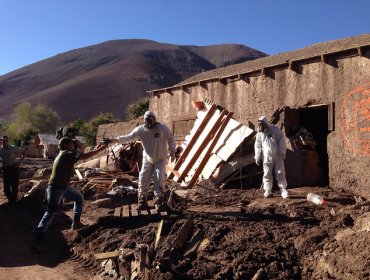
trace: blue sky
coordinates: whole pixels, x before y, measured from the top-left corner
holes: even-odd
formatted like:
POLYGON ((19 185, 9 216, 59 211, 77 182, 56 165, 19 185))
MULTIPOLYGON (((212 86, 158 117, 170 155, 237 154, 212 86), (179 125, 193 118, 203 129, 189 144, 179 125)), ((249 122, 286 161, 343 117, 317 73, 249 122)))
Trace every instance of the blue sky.
POLYGON ((370 0, 211 0, 21 0, 0 0, 0 75, 63 52, 115 39, 129 39, 138 38, 179 45, 196 45, 200 46, 233 43, 246 45, 271 55, 302 48, 317 43, 370 33, 370 0))

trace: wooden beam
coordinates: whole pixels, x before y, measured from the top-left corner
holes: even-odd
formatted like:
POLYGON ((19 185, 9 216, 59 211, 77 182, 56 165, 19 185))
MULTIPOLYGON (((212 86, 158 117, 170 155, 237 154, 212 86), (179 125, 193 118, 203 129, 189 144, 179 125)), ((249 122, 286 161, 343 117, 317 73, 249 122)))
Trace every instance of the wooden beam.
POLYGON ((154 246, 156 246, 153 248, 157 249, 159 245, 161 240, 161 236, 163 227, 164 220, 161 220, 158 226, 158 227, 155 240, 154 246))
POLYGON ((188 218, 181 228, 174 242, 172 247, 175 249, 179 249, 183 247, 187 240, 190 232, 192 229, 194 225, 193 219, 192 218, 188 218))
POLYGON ((107 259, 116 258, 119 256, 119 251, 117 250, 114 251, 94 254, 94 258, 97 260, 103 260, 107 259))
POLYGON ((224 117, 227 113, 227 111, 223 110, 214 124, 209 132, 209 133, 204 140, 200 145, 197 150, 194 154, 192 158, 190 160, 188 164, 182 172, 180 176, 180 177, 177 178, 176 182, 181 182, 185 177, 191 169, 196 161, 198 160, 199 156, 207 146, 219 128, 220 124, 221 124, 224 117))
POLYGON ((209 159, 210 156, 216 144, 233 114, 233 112, 229 112, 226 110, 222 111, 226 113, 227 113, 225 118, 222 121, 221 125, 206 152, 206 153, 200 163, 193 175, 189 183, 188 182, 188 187, 191 188, 195 183, 203 169, 209 159))
MULTIPOLYGON (((203 131, 206 126, 213 115, 217 108, 215 104, 213 104, 209 109, 206 115, 200 125, 198 129, 193 136, 186 147, 178 160, 173 168, 173 171, 169 174, 168 175, 168 179, 172 179, 174 176, 176 171, 177 173, 179 169, 182 165, 186 158, 196 142, 199 136, 203 131)), ((177 174, 176 177, 180 177, 180 174, 177 174)))

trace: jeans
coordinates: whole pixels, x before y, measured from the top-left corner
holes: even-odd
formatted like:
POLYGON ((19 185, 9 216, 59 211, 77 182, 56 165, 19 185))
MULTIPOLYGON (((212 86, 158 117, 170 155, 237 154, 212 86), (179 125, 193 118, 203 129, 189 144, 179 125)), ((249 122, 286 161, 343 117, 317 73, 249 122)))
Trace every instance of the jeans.
POLYGON ((72 187, 68 186, 63 189, 51 189, 50 186, 47 189, 47 209, 37 227, 38 232, 42 233, 46 232, 58 209, 61 202, 64 197, 68 198, 70 200, 74 201, 74 205, 73 210, 74 215, 81 215, 83 208, 83 201, 84 199, 82 194, 72 187))
POLYGON ((4 192, 10 204, 12 204, 16 203, 18 194, 19 178, 19 168, 17 164, 16 164, 6 168, 3 168, 3 174, 4 192))

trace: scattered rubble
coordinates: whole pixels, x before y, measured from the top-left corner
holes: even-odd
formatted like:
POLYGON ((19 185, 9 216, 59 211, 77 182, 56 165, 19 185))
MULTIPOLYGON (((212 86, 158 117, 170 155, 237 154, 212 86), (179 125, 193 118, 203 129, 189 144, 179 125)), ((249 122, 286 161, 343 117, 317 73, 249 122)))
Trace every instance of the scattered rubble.
MULTIPOLYGON (((104 155, 95 160, 78 165, 71 184, 85 196, 85 209, 81 219, 87 226, 77 231, 69 231, 72 203, 64 199, 61 214, 50 229, 47 245, 50 250, 56 243, 56 233, 61 232, 65 243, 64 252, 59 258, 60 262, 67 260, 73 264, 82 276, 78 279, 188 279, 370 279, 368 267, 370 219, 369 212, 370 203, 366 199, 344 191, 339 193, 327 187, 311 186, 290 189, 290 198, 283 200, 274 188, 273 198, 264 199, 258 184, 238 184, 245 179, 255 179, 261 172, 252 165, 251 150, 254 132, 243 127, 247 133, 223 152, 221 152, 237 127, 241 129, 237 124, 228 129, 231 119, 220 119, 220 115, 227 116, 227 112, 215 108, 201 113, 204 119, 214 119, 218 126, 213 124, 207 133, 206 124, 200 131, 204 134, 202 142, 198 144, 190 137, 176 164, 168 169, 168 178, 166 191, 167 209, 157 212, 153 205, 153 194, 150 190, 148 197, 151 208, 147 211, 137 211, 135 205, 137 201, 138 173, 140 166, 140 145, 133 143, 127 146, 111 146, 108 156, 104 155), (128 164, 123 171, 122 165, 114 164, 113 158, 136 146, 136 151, 124 159, 128 164), (307 202, 306 196, 310 192, 319 194, 327 200, 327 205, 318 205, 307 202), (104 164, 96 166, 97 162, 104 164)), ((24 168, 30 170, 34 164, 38 169, 22 173, 19 209, 34 209, 28 213, 36 221, 43 212, 42 202, 52 162, 27 159, 24 168)), ((198 133, 203 121, 191 134, 198 133)), ((213 104, 208 104, 206 108, 213 108, 213 104)))

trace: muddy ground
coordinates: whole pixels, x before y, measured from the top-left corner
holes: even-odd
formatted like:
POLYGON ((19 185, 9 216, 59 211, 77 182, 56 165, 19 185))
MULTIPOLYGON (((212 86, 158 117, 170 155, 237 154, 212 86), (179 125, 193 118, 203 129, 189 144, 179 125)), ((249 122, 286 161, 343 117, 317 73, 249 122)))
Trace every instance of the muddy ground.
MULTIPOLYGON (((2 244, 0 258, 0 279, 129 279, 138 273, 138 279, 351 279, 370 279, 369 261, 370 245, 370 225, 369 200, 344 192, 334 192, 328 187, 305 187, 290 189, 290 199, 284 200, 276 192, 271 199, 262 198, 262 189, 251 188, 219 190, 210 185, 198 186, 196 190, 180 191, 173 198, 172 208, 167 210, 167 215, 143 215, 135 217, 116 217, 115 208, 135 202, 133 195, 112 198, 112 202, 102 208, 94 204, 95 199, 107 197, 108 190, 102 186, 87 190, 82 184, 75 184, 85 193, 85 210, 82 221, 89 225, 78 231, 70 231, 72 202, 66 201, 49 229, 43 248, 45 252, 36 252, 30 249, 33 240, 32 231, 43 214, 43 188, 39 189, 26 198, 25 195, 32 185, 30 178, 23 178, 19 204, 14 208, 9 208, 2 193, 0 199, 0 218, 2 226, 0 238, 2 244), (328 200, 328 205, 317 205, 307 202, 306 197, 309 192, 319 193, 328 200), (94 254, 114 251, 118 250, 118 258, 97 261, 94 254), (141 257, 146 256, 146 261, 142 260, 140 273, 135 269, 141 257), (155 238, 162 220, 161 238, 157 243, 155 238)), ((31 176, 43 167, 48 166, 51 162, 28 160, 25 165, 27 177, 31 176)))

